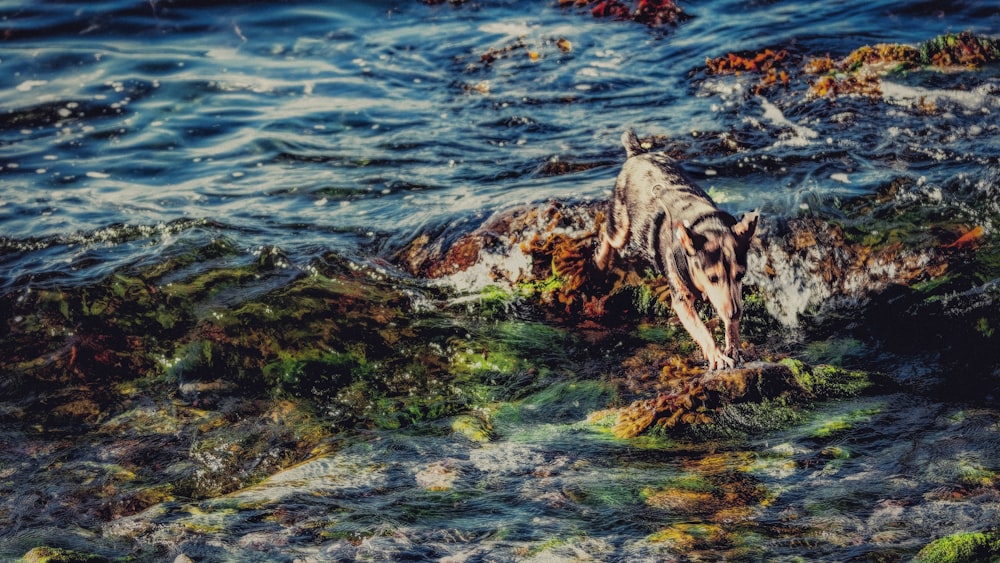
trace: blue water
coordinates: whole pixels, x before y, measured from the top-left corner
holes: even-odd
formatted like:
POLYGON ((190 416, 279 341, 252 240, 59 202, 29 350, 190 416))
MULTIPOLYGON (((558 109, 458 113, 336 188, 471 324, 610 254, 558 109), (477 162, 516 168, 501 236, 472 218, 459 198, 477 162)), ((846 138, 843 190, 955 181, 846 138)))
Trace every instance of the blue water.
MULTIPOLYGON (((415 1, 277 4, 146 2, 0 4, 0 265, 3 290, 92 281, 118 267, 169 252, 178 241, 226 237, 248 252, 265 245, 279 247, 298 266, 330 248, 362 258, 389 255, 419 231, 474 221, 494 211, 527 201, 605 198, 622 156, 617 137, 625 126, 676 139, 691 171, 710 181, 715 195, 735 209, 770 204, 772 214, 796 209, 804 197, 865 192, 901 173, 943 183, 960 173, 975 176, 997 169, 996 72, 977 72, 971 102, 941 100, 952 115, 931 121, 903 112, 862 112, 868 101, 807 101, 802 91, 755 97, 750 77, 705 77, 704 59, 745 50, 784 49, 810 56, 843 56, 861 45, 883 42, 918 43, 942 33, 969 30, 986 33, 1000 29, 1000 16, 993 2, 931 3, 893 2, 706 2, 681 5, 694 19, 661 28, 594 18, 585 9, 559 8, 556 2, 504 1, 428 5, 415 1), (769 111, 815 132, 801 143, 775 144, 790 129, 769 111), (736 154, 719 154, 718 139, 727 131, 743 144, 736 154), (548 174, 546 164, 557 161, 587 164, 582 171, 548 174), (526 45, 487 65, 480 58, 489 51, 518 44, 526 45), (850 184, 829 179, 838 172, 850 175, 850 184), (568 52, 555 46, 558 38, 571 42, 568 52)), ((948 75, 918 78, 948 87, 948 75)))

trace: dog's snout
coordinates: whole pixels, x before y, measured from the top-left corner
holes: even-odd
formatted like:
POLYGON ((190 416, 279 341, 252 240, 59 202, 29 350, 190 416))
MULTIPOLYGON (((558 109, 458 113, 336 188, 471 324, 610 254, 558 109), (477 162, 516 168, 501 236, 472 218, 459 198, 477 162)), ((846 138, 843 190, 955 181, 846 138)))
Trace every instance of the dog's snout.
POLYGON ((723 300, 718 312, 723 319, 730 320, 738 317, 741 309, 740 304, 731 299, 723 300))

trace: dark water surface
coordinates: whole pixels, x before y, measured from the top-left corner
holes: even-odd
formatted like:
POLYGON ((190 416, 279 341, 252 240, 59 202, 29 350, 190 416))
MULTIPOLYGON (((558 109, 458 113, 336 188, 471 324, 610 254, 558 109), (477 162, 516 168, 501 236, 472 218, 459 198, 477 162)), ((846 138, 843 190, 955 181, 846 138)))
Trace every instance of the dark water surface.
MULTIPOLYGON (((864 45, 893 42, 915 45, 947 32, 1000 33, 1000 10, 994 1, 914 2, 884 0, 792 2, 709 0, 680 4, 692 18, 662 27, 592 17, 587 8, 560 8, 556 0, 490 0, 428 5, 416 0, 258 3, 149 0, 145 2, 0 2, 0 293, 14 300, 42 291, 87 288, 118 272, 135 272, 221 240, 234 251, 226 260, 246 264, 272 252, 289 275, 311 275, 328 252, 380 268, 420 233, 470 229, 492 214, 527 202, 603 200, 624 158, 618 139, 624 127, 666 138, 687 169, 723 207, 735 213, 758 207, 773 218, 819 209, 835 214, 840 200, 871 195, 900 177, 915 188, 908 195, 944 218, 959 215, 993 241, 1000 226, 1000 68, 899 73, 883 78, 881 97, 810 98, 804 82, 755 93, 756 75, 711 75, 705 59, 742 51, 786 50, 795 61, 828 55, 837 59, 864 45)), ((714 452, 714 445, 615 440, 579 421, 607 404, 592 396, 559 415, 541 416, 530 404, 493 413, 497 441, 456 441, 431 433, 362 432, 335 453, 322 453, 255 486, 199 499, 174 498, 137 513, 123 508, 113 517, 53 507, 53 499, 94 494, 93 464, 110 462, 98 452, 105 438, 76 444, 72 435, 44 439, 12 424, 1 441, 14 453, 0 465, 0 487, 9 498, 0 511, 0 558, 15 558, 42 543, 121 557, 131 553, 171 560, 182 551, 198 561, 448 560, 452 561, 701 560, 850 560, 876 554, 888 560, 907 559, 934 538, 965 531, 995 530, 1000 522, 1000 415, 991 405, 941 403, 920 394, 891 393, 823 406, 791 429, 754 437, 738 451, 714 452), (721 499, 737 488, 748 512, 729 515, 656 496, 676 489, 721 499), (697 472, 710 485, 688 486, 697 472)), ((818 296, 789 292, 771 309, 786 331, 818 296)), ((18 397, 5 397, 4 421, 17 409, 18 397)), ((0 310, 9 331, 24 319, 0 310)))
POLYGON ((861 45, 891 41, 915 44, 947 31, 995 31, 1000 16, 990 3, 829 2, 797 3, 707 2, 685 8, 697 17, 679 26, 660 29, 600 19, 546 2, 498 2, 429 6, 416 2, 366 2, 197 5, 180 2, 7 5, 2 12, 4 85, 0 94, 4 289, 25 288, 51 280, 90 281, 119 265, 169 250, 170 245, 186 237, 230 236, 243 248, 277 245, 300 265, 322 250, 335 249, 367 256, 383 254, 423 229, 460 221, 524 201, 605 197, 621 158, 618 137, 624 126, 686 140, 692 170, 715 170, 711 185, 741 208, 768 203, 785 212, 810 193, 865 192, 900 170, 939 185, 963 177, 972 184, 995 173, 997 155, 995 78, 989 73, 962 80, 963 92, 948 92, 949 76, 922 77, 895 90, 901 106, 929 93, 948 109, 947 119, 930 120, 885 108, 876 119, 849 102, 842 108, 795 98, 769 100, 745 95, 751 79, 699 80, 706 57, 769 47, 843 56, 861 45), (727 158, 706 153, 722 132, 731 132, 748 146, 727 158), (595 164, 591 169, 564 175, 546 174, 546 164, 556 161, 595 164), (487 66, 481 55, 520 40, 528 47, 487 66), (573 48, 565 54, 553 44, 564 37, 573 48), (846 174, 850 183, 830 179, 834 173, 846 174))

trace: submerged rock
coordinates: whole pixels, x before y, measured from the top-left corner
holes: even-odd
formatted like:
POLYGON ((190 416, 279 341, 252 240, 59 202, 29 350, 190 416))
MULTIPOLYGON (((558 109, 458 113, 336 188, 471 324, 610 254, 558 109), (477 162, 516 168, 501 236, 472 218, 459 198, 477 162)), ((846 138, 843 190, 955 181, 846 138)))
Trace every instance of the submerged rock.
POLYGON ((113 560, 102 556, 75 551, 61 548, 51 547, 36 547, 25 554, 21 561, 24 563, 107 563, 113 560))

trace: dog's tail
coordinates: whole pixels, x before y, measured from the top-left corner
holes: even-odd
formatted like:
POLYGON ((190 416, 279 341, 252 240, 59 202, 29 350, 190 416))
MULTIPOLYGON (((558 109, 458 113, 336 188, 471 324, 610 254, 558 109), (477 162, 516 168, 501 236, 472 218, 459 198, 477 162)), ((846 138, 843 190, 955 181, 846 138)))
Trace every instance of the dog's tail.
POLYGON ((627 157, 630 158, 636 155, 644 153, 648 151, 644 148, 633 130, 629 129, 621 135, 621 141, 627 153, 627 157))

